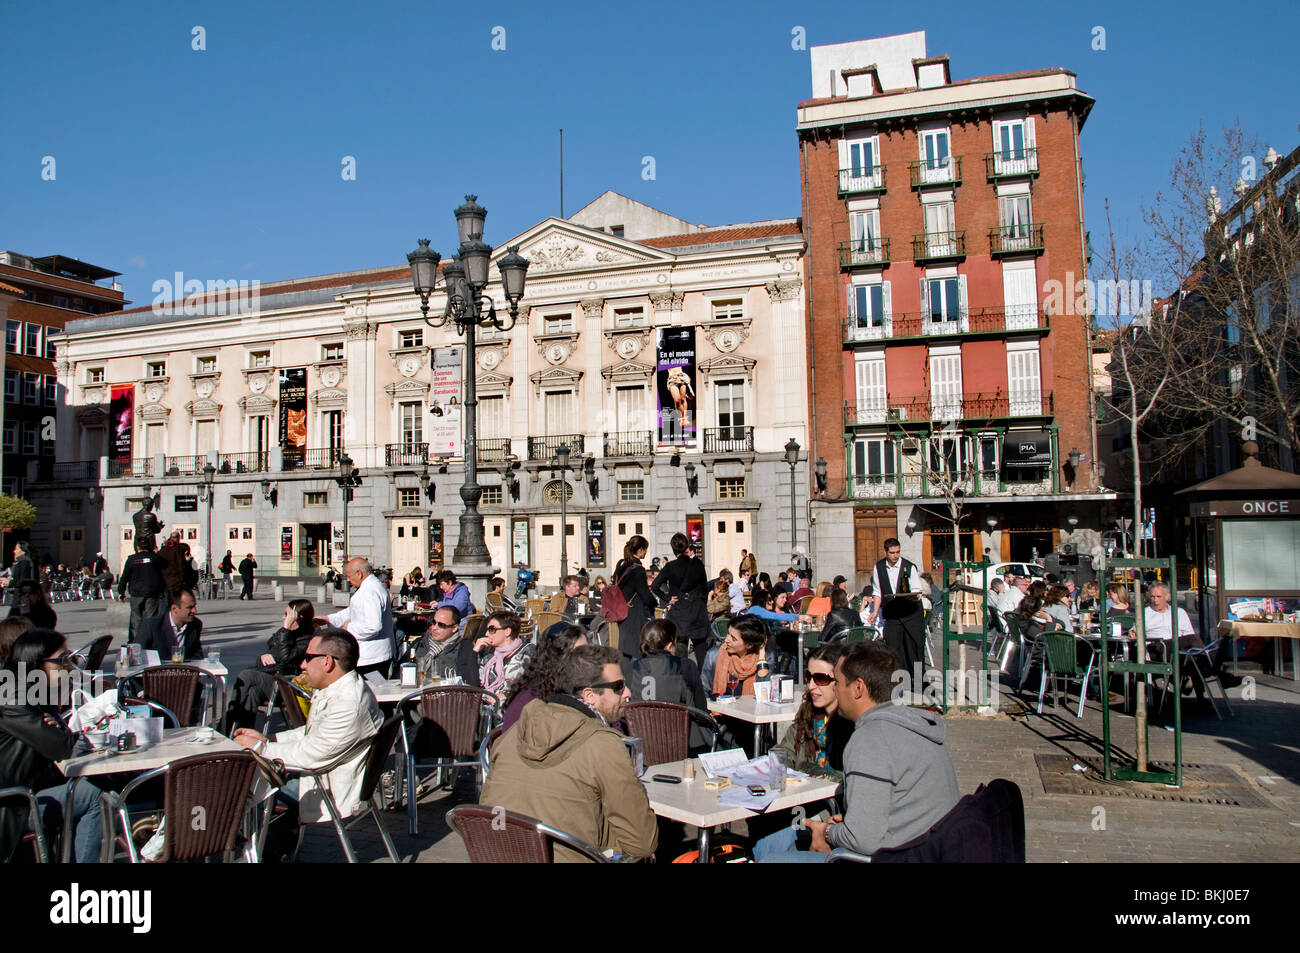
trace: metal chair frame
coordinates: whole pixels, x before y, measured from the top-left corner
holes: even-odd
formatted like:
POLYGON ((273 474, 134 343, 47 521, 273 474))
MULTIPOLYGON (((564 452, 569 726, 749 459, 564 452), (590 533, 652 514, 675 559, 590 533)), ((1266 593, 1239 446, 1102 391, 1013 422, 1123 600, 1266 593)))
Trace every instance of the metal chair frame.
POLYGON ((43 823, 35 793, 29 788, 18 786, 0 788, 0 803, 11 800, 19 800, 27 802, 29 811, 37 863, 48 864, 50 859, 43 823))
MULTIPOLYGON (((716 751, 719 737, 722 729, 712 715, 705 711, 689 706, 676 703, 646 700, 630 702, 624 708, 624 719, 630 713, 654 710, 665 711, 669 709, 683 711, 687 714, 686 727, 686 736, 682 743, 682 747, 689 757, 690 745, 690 730, 692 721, 709 730, 712 736, 709 752, 716 751)), ((647 763, 662 763, 675 760, 683 760, 679 758, 655 758, 647 755, 647 763)), ((629 734, 636 734, 629 725, 629 734)))
POLYGON ((552 861, 554 844, 559 843, 581 854, 589 860, 598 863, 608 863, 612 862, 598 848, 574 836, 534 818, 497 807, 476 804, 459 806, 448 811, 445 816, 447 825, 460 836, 470 854, 472 864, 475 851, 460 825, 460 819, 473 817, 481 819, 491 817, 494 823, 500 822, 520 828, 530 828, 539 841, 538 848, 549 850, 552 861))
POLYGON ((1038 698, 1037 713, 1042 714, 1043 703, 1048 677, 1053 680, 1055 705, 1055 680, 1058 676, 1067 682, 1073 678, 1081 679, 1079 702, 1076 717, 1081 719, 1087 696, 1087 686, 1093 674, 1097 671, 1100 691, 1099 670, 1095 669, 1097 650, 1086 640, 1074 634, 1057 631, 1044 631, 1040 637, 1042 648, 1042 673, 1038 698), (1057 652, 1063 652, 1067 640, 1070 646, 1071 658, 1068 666, 1063 664, 1058 669, 1057 664, 1060 660, 1053 658, 1053 645, 1057 652), (1077 659, 1077 652, 1080 644, 1089 651, 1089 660, 1086 668, 1080 669, 1077 659))
POLYGON ((487 737, 500 714, 498 699, 491 692, 469 686, 429 686, 410 693, 399 702, 395 710, 402 718, 401 732, 402 748, 405 753, 402 762, 404 772, 408 819, 408 831, 411 837, 418 835, 418 805, 419 769, 425 767, 435 767, 440 781, 443 768, 473 767, 483 770, 481 742, 476 748, 477 756, 442 758, 429 762, 417 762, 412 746, 414 738, 408 727, 405 715, 408 706, 430 695, 474 692, 480 696, 479 722, 474 735, 487 737))

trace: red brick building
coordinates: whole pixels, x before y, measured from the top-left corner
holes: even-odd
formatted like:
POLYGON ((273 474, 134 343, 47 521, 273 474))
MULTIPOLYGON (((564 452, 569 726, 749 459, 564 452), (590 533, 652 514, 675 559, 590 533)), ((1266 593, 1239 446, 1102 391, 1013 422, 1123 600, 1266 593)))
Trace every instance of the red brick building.
POLYGON ((927 57, 923 32, 811 49, 814 97, 797 108, 807 260, 812 453, 826 461, 827 487, 814 511, 814 546, 824 575, 854 566, 860 576, 868 574, 886 536, 898 535, 908 556, 927 566, 943 556, 1008 561, 1090 549, 1102 500, 1091 464, 1095 456, 1087 314, 1074 312, 1074 285, 1086 277, 1079 132, 1094 101, 1076 87, 1074 73, 1057 68, 952 82, 947 56, 927 57), (953 540, 954 501, 959 501, 960 540, 953 540))

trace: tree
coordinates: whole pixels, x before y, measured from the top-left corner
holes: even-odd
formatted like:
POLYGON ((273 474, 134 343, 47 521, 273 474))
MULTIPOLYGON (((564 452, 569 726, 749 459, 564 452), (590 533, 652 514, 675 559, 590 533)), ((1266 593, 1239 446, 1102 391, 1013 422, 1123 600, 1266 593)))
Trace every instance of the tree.
POLYGON ((0 494, 0 531, 5 532, 30 529, 36 518, 36 510, 29 502, 22 498, 5 494, 0 494))

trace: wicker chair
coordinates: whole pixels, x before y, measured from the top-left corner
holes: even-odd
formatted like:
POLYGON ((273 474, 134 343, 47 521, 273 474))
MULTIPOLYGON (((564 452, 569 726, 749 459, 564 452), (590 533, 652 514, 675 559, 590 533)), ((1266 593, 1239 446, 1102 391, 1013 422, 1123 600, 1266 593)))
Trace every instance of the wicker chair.
POLYGON ((646 764, 651 765, 684 760, 689 756, 690 724, 692 720, 706 727, 711 732, 713 740, 709 750, 715 750, 720 729, 716 721, 707 712, 677 704, 653 701, 629 702, 624 708, 624 718, 630 735, 643 739, 646 764))
POLYGON ((447 825, 460 835, 465 844, 472 863, 552 863, 554 845, 558 843, 581 854, 585 859, 599 863, 610 862, 597 848, 539 820, 502 809, 479 805, 466 805, 449 810, 446 815, 447 825))
POLYGON ((501 610, 505 608, 503 600, 502 593, 493 591, 495 592, 490 592, 485 595, 485 602, 486 606, 489 610, 496 611, 501 610))
POLYGON ((486 616, 480 613, 476 613, 466 617, 462 637, 472 645, 481 633, 482 628, 485 623, 486 616))
POLYGON ((533 597, 525 599, 525 604, 531 616, 535 616, 537 613, 546 611, 547 599, 540 597, 533 597))
POLYGON ((730 618, 720 618, 713 621, 710 626, 712 633, 712 639, 711 644, 721 644, 727 638, 727 630, 730 624, 730 618))
POLYGON ((815 596, 813 595, 801 597, 797 611, 801 614, 805 615, 815 596))
MULTIPOLYGON (((168 664, 146 668, 137 677, 142 687, 141 696, 147 700, 157 702, 175 714, 181 727, 190 727, 196 723, 194 716, 200 683, 203 682, 205 695, 211 689, 212 677, 205 671, 194 666, 178 664, 168 664)), ((198 705, 199 723, 206 724, 207 705, 198 705)))
POLYGON ((563 616, 559 613, 547 611, 542 611, 535 614, 536 631, 539 639, 545 636, 545 634, 550 627, 555 624, 563 621, 563 616))
POLYGON ((299 700, 310 700, 310 695, 301 688, 282 676, 275 675, 276 694, 268 700, 265 714, 266 720, 265 727, 269 727, 272 715, 277 703, 285 722, 284 728, 290 730, 305 726, 308 716, 303 712, 299 700))
MULTIPOLYGON (((29 788, 18 786, 0 788, 0 807, 16 803, 28 810, 32 829, 23 834, 18 843, 31 845, 37 862, 44 864, 49 863, 49 855, 41 816, 35 795, 29 788)), ((0 862, 8 859, 0 857, 0 862)), ((70 831, 67 836, 72 836, 70 831)))
POLYGON ((417 729, 413 731, 403 718, 401 733, 404 754, 409 833, 412 837, 418 834, 417 790, 419 769, 423 767, 450 768, 465 766, 480 767, 478 738, 486 733, 484 722, 485 708, 490 718, 495 714, 497 699, 489 692, 468 686, 447 686, 420 689, 404 697, 397 707, 398 714, 405 714, 408 707, 417 707, 422 720, 417 729), (433 761, 417 761, 416 742, 431 752, 433 761))

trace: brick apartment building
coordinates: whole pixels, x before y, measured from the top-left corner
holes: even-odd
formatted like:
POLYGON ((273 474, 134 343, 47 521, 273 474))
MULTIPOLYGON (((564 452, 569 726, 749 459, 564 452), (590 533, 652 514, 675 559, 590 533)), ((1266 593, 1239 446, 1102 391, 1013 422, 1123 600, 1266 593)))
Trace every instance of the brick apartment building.
POLYGON ((1086 277, 1079 132, 1094 102, 1076 86, 1074 74, 1060 67, 952 82, 947 56, 927 56, 924 32, 812 48, 813 98, 797 107, 807 259, 812 459, 825 458, 827 486, 812 508, 814 549, 823 575, 853 567, 865 582, 887 536, 899 536, 906 556, 926 567, 943 556, 1006 561, 1091 551, 1102 506, 1115 495, 1100 489, 1092 465, 1095 447, 1087 314, 1073 314, 1074 283, 1086 277), (953 541, 953 508, 959 509, 960 539, 953 541))

